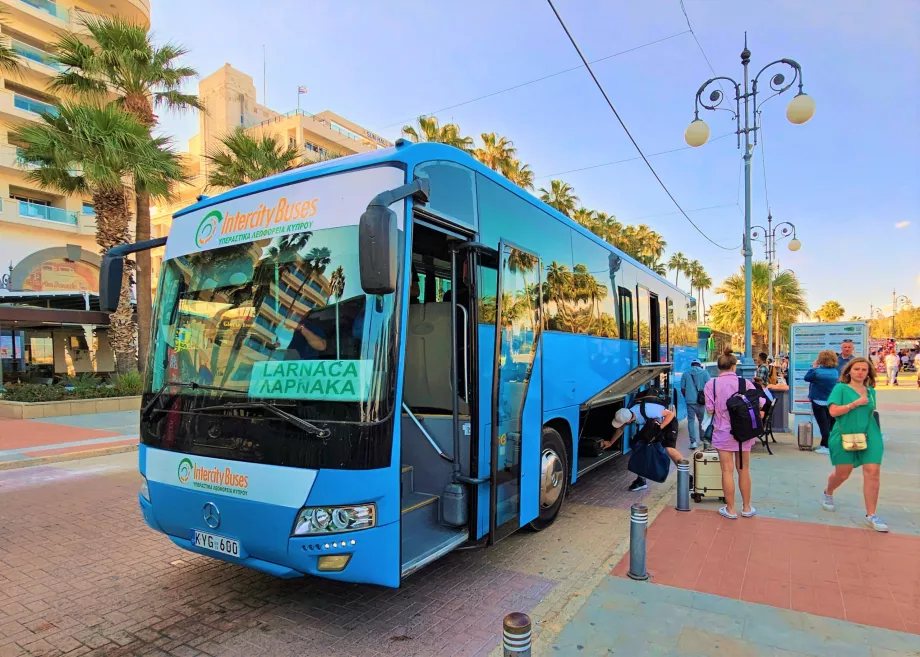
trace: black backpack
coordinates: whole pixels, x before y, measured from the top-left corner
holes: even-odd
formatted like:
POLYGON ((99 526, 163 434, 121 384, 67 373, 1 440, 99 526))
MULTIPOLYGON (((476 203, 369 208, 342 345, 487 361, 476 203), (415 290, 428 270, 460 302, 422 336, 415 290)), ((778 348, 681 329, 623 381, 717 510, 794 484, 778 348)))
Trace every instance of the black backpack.
POLYGON ((762 436, 764 431, 763 421, 760 412, 760 401, 764 394, 755 388, 748 389, 745 380, 739 374, 738 379, 738 391, 732 394, 726 402, 726 407, 729 417, 732 437, 740 443, 762 436))
POLYGON ((658 421, 649 419, 645 411, 646 401, 640 401, 640 412, 645 420, 645 422, 635 435, 635 440, 642 443, 651 444, 658 441, 661 438, 662 430, 658 421))

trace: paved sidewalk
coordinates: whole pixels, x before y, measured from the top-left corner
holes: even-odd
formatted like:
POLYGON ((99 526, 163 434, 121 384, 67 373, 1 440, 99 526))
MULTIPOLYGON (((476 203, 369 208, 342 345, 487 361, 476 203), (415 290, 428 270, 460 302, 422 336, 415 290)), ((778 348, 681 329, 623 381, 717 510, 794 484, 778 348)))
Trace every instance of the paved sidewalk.
POLYGON ((138 442, 138 411, 119 411, 106 413, 67 416, 29 420, 0 420, 0 470, 115 452, 136 449, 138 442))
POLYGON ((537 654, 592 655, 681 655, 863 657, 920 656, 920 438, 916 429, 920 420, 920 395, 916 390, 894 389, 879 392, 881 420, 886 439, 879 513, 891 527, 891 534, 880 534, 865 528, 861 474, 857 471, 835 496, 837 511, 829 514, 820 508, 820 494, 831 468, 828 457, 799 451, 791 434, 779 436, 772 456, 757 450, 751 460, 757 518, 728 520, 717 515, 718 501, 695 503, 690 513, 678 513, 670 506, 650 526, 648 536, 648 582, 634 582, 625 577, 629 559, 625 556, 558 636, 537 645, 537 654))

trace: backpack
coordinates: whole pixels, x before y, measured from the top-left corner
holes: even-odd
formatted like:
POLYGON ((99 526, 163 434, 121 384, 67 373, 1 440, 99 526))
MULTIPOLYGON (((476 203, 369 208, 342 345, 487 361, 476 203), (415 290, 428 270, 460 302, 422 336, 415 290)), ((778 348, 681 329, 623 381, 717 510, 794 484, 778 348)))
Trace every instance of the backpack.
MULTIPOLYGON (((700 386, 694 374, 692 366, 686 373, 686 378, 690 380, 693 384, 694 389, 697 391, 695 403, 701 406, 705 406, 706 402, 704 390, 700 386)), ((687 394, 687 386, 686 381, 683 381, 683 391, 686 402, 692 404, 695 402, 689 398, 687 394)))
POLYGON ((726 402, 726 407, 729 417, 732 436, 740 443, 756 438, 761 437, 764 431, 763 422, 760 413, 760 400, 763 396, 761 392, 755 388, 747 389, 747 382, 739 374, 738 379, 738 391, 732 394, 726 402))
POLYGON ((646 401, 640 401, 640 412, 645 420, 645 422, 636 434, 635 440, 641 443, 650 444, 658 441, 662 432, 660 425, 656 420, 649 419, 645 411, 646 401))

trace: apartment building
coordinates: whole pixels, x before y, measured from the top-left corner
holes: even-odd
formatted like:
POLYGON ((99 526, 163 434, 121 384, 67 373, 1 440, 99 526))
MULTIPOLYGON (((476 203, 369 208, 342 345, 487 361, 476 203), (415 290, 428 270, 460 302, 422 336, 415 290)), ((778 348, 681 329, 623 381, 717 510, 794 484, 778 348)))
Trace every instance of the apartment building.
POLYGON ((50 55, 51 47, 61 32, 87 33, 80 19, 93 15, 118 15, 144 25, 150 26, 150 0, 0 0, 0 32, 20 59, 21 73, 0 73, 0 360, 4 380, 46 381, 63 374, 113 371, 114 363, 106 335, 107 315, 97 311, 99 249, 95 242, 95 215, 89 198, 68 197, 45 190, 25 179, 31 165, 24 161, 16 144, 9 140, 9 131, 17 124, 40 121, 39 112, 53 110, 54 95, 48 91, 48 84, 60 71, 50 55))
MULTIPOLYGON (((300 110, 280 113, 258 103, 256 88, 252 77, 226 64, 215 72, 200 80, 198 94, 207 111, 199 113, 199 132, 189 140, 189 152, 182 154, 187 173, 193 181, 178 190, 175 200, 168 204, 159 204, 152 209, 152 236, 167 236, 174 212, 194 203, 199 195, 221 192, 207 187, 209 163, 205 156, 219 148, 221 138, 240 126, 255 137, 272 136, 281 143, 295 147, 306 164, 337 155, 348 155, 393 146, 391 142, 353 122, 328 110, 315 114, 300 110)), ((162 250, 153 253, 154 286, 162 259, 162 250)))

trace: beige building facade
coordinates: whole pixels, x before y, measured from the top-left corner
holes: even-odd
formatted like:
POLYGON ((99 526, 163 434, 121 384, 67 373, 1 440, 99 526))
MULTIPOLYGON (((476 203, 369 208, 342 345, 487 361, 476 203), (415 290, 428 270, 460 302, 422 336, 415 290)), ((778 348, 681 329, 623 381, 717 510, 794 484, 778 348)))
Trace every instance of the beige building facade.
POLYGON ((95 242, 95 215, 89 198, 66 196, 42 189, 25 178, 32 165, 21 158, 18 145, 10 142, 9 133, 18 124, 41 121, 40 113, 51 108, 56 99, 47 86, 60 71, 50 54, 60 32, 87 33, 82 18, 114 14, 149 27, 150 0, 0 0, 0 33, 9 47, 19 56, 21 73, 0 73, 0 361, 3 381, 47 381, 63 375, 85 372, 105 373, 115 369, 106 334, 107 316, 97 310, 99 249, 95 242))
MULTIPOLYGON (((305 165, 327 158, 371 151, 392 146, 391 142, 353 122, 330 111, 314 114, 301 110, 280 113, 258 103, 256 86, 252 77, 227 64, 199 81, 198 95, 207 111, 199 113, 199 133, 190 139, 188 153, 183 154, 186 172, 191 177, 191 184, 182 186, 171 203, 159 204, 152 209, 152 236, 167 236, 174 213, 194 203, 200 194, 212 195, 224 190, 208 188, 209 163, 205 156, 220 148, 220 139, 240 126, 254 137, 271 136, 281 144, 296 147, 305 165)), ((162 258, 162 248, 153 253, 154 286, 156 286, 162 258)))

